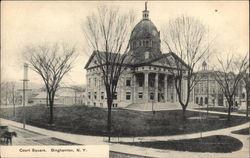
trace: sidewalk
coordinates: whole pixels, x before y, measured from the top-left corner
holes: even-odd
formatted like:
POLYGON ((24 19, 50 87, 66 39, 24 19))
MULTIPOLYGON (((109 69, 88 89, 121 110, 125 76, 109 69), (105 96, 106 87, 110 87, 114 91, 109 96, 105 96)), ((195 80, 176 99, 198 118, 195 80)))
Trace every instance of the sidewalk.
MULTIPOLYGON (((210 111, 207 112, 210 114, 219 114, 228 115, 228 113, 226 112, 210 111)), ((190 108, 186 110, 188 110, 188 111, 203 112, 204 112, 204 113, 208 111, 204 108, 204 110, 198 109, 194 109, 190 108)), ((231 113, 231 116, 244 116, 245 118, 246 114, 235 113, 231 113)))
MULTIPOLYGON (((203 137, 213 135, 225 135, 232 136, 242 141, 244 147, 239 151, 231 153, 208 153, 186 152, 168 150, 164 150, 149 148, 139 147, 127 145, 124 145, 113 143, 108 144, 108 143, 104 141, 104 137, 95 136, 91 136, 72 134, 54 131, 44 129, 28 125, 26 125, 26 129, 35 132, 53 137, 74 143, 81 144, 95 145, 99 145, 103 144, 110 145, 110 150, 112 151, 137 155, 152 157, 161 157, 166 158, 164 157, 179 158, 187 157, 198 158, 208 157, 217 158, 246 158, 249 153, 249 141, 248 136, 239 135, 230 133, 231 131, 238 130, 244 128, 249 127, 249 122, 241 125, 233 127, 211 131, 206 132, 202 133, 203 137)), ((142 141, 172 140, 185 139, 196 138, 200 137, 200 133, 193 133, 195 134, 190 134, 170 136, 164 136, 142 137, 138 137, 133 140, 135 141, 142 141)), ((0 118, 1 124, 5 124, 22 128, 22 124, 20 123, 0 118)), ((120 139, 120 141, 132 141, 133 137, 128 137, 120 139)))

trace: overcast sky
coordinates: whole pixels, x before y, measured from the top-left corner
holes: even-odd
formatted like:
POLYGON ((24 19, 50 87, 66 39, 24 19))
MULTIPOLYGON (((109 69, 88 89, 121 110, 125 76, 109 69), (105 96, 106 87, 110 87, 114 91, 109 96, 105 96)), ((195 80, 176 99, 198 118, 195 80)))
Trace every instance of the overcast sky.
MULTIPOLYGON (((142 14, 142 10, 144 10, 144 1, 112 2, 101 2, 79 1, 74 2, 60 1, 23 1, 17 2, 7 1, 3 1, 1 5, 1 73, 2 80, 20 81, 23 77, 22 67, 23 63, 20 59, 22 55, 22 49, 27 45, 48 42, 62 42, 76 45, 80 55, 76 62, 74 68, 64 81, 67 85, 78 84, 85 84, 85 77, 86 73, 83 67, 86 63, 88 59, 83 50, 88 48, 84 41, 84 37, 81 28, 82 24, 86 18, 98 5, 103 4, 119 6, 122 11, 133 9, 135 11, 137 21, 141 20, 142 14)), ((249 18, 248 1, 241 1, 237 2, 229 1, 207 1, 186 1, 178 2, 172 1, 166 2, 148 1, 148 9, 150 12, 150 18, 159 30, 171 19, 183 14, 193 16, 199 19, 205 24, 209 26, 212 36, 216 36, 216 47, 218 52, 224 53, 231 48, 237 48, 238 52, 243 54, 248 50, 249 36, 248 28, 249 18)), ((33 72, 29 71, 29 80, 32 82, 41 82, 40 77, 33 72)))

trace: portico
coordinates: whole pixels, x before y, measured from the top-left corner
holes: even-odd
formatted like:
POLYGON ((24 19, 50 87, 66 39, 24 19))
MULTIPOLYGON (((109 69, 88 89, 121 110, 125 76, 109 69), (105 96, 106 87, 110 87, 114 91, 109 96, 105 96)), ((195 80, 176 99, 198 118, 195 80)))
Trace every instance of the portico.
POLYGON ((134 83, 133 96, 134 96, 133 103, 148 103, 153 102, 155 103, 160 102, 164 103, 165 102, 174 102, 176 97, 175 94, 176 94, 173 83, 173 77, 170 76, 172 75, 168 73, 149 71, 145 71, 143 72, 135 72, 133 75, 133 80, 132 82, 134 83))

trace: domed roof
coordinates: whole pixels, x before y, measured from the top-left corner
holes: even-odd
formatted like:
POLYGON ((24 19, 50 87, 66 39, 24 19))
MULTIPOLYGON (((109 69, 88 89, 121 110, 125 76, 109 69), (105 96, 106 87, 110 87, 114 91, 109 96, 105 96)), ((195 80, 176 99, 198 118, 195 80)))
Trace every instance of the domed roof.
POLYGON ((130 40, 138 39, 153 38, 151 37, 159 38, 159 34, 157 29, 156 27, 151 20, 147 19, 142 19, 134 28, 131 34, 130 40))

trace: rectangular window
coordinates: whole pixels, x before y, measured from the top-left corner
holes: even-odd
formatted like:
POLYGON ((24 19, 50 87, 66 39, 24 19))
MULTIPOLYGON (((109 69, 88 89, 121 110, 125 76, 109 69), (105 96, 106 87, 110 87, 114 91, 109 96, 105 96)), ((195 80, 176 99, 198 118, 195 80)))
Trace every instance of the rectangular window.
POLYGON ((126 100, 130 100, 131 98, 131 92, 126 92, 126 100))
POLYGON ((91 99, 91 92, 88 92, 88 98, 91 99))
POLYGON ((130 87, 131 85, 131 80, 129 79, 127 80, 126 81, 126 86, 130 87))
POLYGON ((97 92, 94 92, 94 99, 97 99, 97 92))
POLYGON ((143 93, 141 92, 139 92, 138 97, 140 99, 144 98, 143 97, 143 93))
POLYGON ((154 93, 150 93, 150 100, 154 100, 154 93))
POLYGON ((138 80, 139 84, 138 82, 139 86, 139 87, 143 87, 143 82, 144 82, 142 78, 139 78, 139 82, 138 80))
POLYGON ((103 101, 104 97, 104 92, 101 92, 101 98, 103 101))
POLYGON ((118 99, 117 98, 117 92, 114 92, 113 97, 114 100, 118 99))
POLYGON ((103 107, 103 103, 100 103, 100 107, 103 107))
POLYGON ((118 106, 117 102, 116 104, 112 104, 112 107, 118 107, 118 106))

